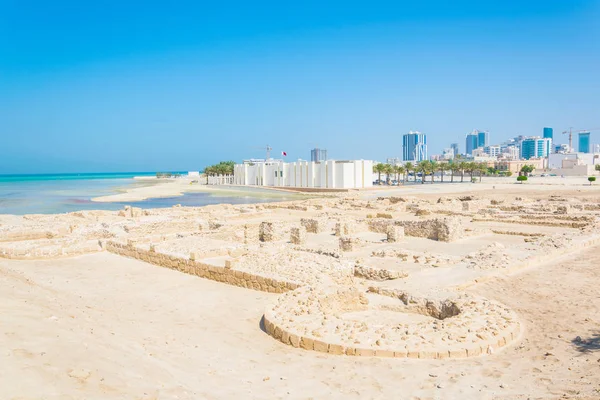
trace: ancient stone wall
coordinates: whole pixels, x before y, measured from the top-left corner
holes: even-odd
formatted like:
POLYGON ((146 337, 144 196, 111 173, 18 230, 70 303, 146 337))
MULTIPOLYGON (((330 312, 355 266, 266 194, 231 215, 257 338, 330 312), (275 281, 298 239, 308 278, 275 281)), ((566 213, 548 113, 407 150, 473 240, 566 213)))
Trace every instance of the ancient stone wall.
POLYGON ((148 250, 143 249, 130 243, 121 243, 113 241, 108 241, 105 245, 106 250, 112 253, 123 256, 136 259, 167 268, 208 279, 232 285, 265 292, 276 293, 284 293, 299 287, 296 283, 281 281, 229 268, 216 266, 208 264, 195 260, 187 259, 173 255, 155 252, 153 246, 148 250))

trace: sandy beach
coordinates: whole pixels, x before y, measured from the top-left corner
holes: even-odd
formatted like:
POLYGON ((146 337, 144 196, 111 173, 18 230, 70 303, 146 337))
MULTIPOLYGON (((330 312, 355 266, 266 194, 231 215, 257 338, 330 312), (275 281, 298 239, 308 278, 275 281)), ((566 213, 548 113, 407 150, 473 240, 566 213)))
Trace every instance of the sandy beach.
POLYGON ((256 190, 246 187, 206 185, 198 183, 198 178, 191 178, 184 177, 175 179, 155 179, 157 178, 136 179, 146 185, 141 186, 123 187, 120 193, 92 198, 91 201, 103 203, 108 202, 136 202, 150 199, 180 197, 187 193, 206 193, 217 196, 252 196, 271 197, 276 199, 283 196, 290 197, 290 192, 286 192, 279 190, 274 190, 267 188, 261 188, 256 190))
POLYGON ((549 181, 542 185, 478 184, 409 186, 272 204, 141 210, 129 207, 119 212, 97 211, 41 216, 0 216, 0 328, 0 397, 11 399, 86 399, 311 398, 494 399, 595 399, 600 397, 600 298, 597 287, 600 238, 598 188, 581 185, 556 185, 549 181))

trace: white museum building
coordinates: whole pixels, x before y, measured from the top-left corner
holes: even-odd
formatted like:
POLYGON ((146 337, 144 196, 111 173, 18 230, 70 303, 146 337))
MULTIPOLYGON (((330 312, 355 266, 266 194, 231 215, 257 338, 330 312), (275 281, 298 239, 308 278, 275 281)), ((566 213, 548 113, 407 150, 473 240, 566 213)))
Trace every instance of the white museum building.
POLYGON ((248 160, 234 166, 234 184, 239 185, 309 188, 336 189, 353 189, 372 187, 373 161, 369 160, 356 160, 342 161, 330 160, 318 162, 299 160, 295 162, 287 163, 282 160, 268 159, 270 160, 248 160))

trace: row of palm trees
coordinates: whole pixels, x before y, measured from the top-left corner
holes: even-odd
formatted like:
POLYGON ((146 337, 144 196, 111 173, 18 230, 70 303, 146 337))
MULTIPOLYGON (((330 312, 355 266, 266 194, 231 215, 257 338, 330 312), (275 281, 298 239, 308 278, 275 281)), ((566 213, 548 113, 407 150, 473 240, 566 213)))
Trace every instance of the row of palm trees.
POLYGON ((373 171, 378 174, 379 182, 381 182, 381 174, 386 175, 386 181, 390 182, 390 176, 396 176, 396 180, 400 182, 399 177, 403 176, 403 182, 408 182, 412 171, 415 183, 417 179, 417 174, 422 174, 421 183, 425 183, 425 176, 431 176, 431 181, 433 184, 435 172, 441 172, 441 182, 444 182, 444 177, 448 170, 451 174, 450 182, 454 182, 454 176, 460 174, 461 179, 460 182, 464 182, 464 178, 465 174, 470 174, 471 182, 474 178, 474 174, 478 174, 480 182, 483 174, 487 173, 488 167, 486 163, 468 162, 462 161, 450 163, 446 162, 426 161, 422 161, 416 164, 408 162, 403 165, 395 165, 379 163, 373 166, 373 171))
POLYGON ((234 171, 235 161, 221 161, 220 163, 213 165, 205 167, 204 172, 207 176, 229 175, 233 175, 234 171))

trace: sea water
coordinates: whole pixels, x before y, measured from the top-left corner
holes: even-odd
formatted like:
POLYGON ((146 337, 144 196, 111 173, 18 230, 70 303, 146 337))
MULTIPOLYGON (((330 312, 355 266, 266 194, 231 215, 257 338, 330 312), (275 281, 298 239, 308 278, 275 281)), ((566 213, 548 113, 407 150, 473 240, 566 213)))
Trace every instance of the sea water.
POLYGON ((144 186, 156 184, 154 180, 134 180, 135 176, 155 176, 155 173, 138 173, 101 173, 67 174, 11 175, 0 175, 0 214, 39 214, 62 213, 84 210, 117 210, 129 205, 144 208, 155 208, 170 207, 177 204, 184 206, 200 206, 212 204, 239 204, 291 200, 298 197, 293 195, 273 195, 265 190, 255 189, 246 189, 247 195, 226 196, 228 195, 215 196, 208 193, 191 193, 176 197, 151 199, 137 202, 115 203, 92 202, 91 198, 121 193, 124 189, 139 186, 144 186))

